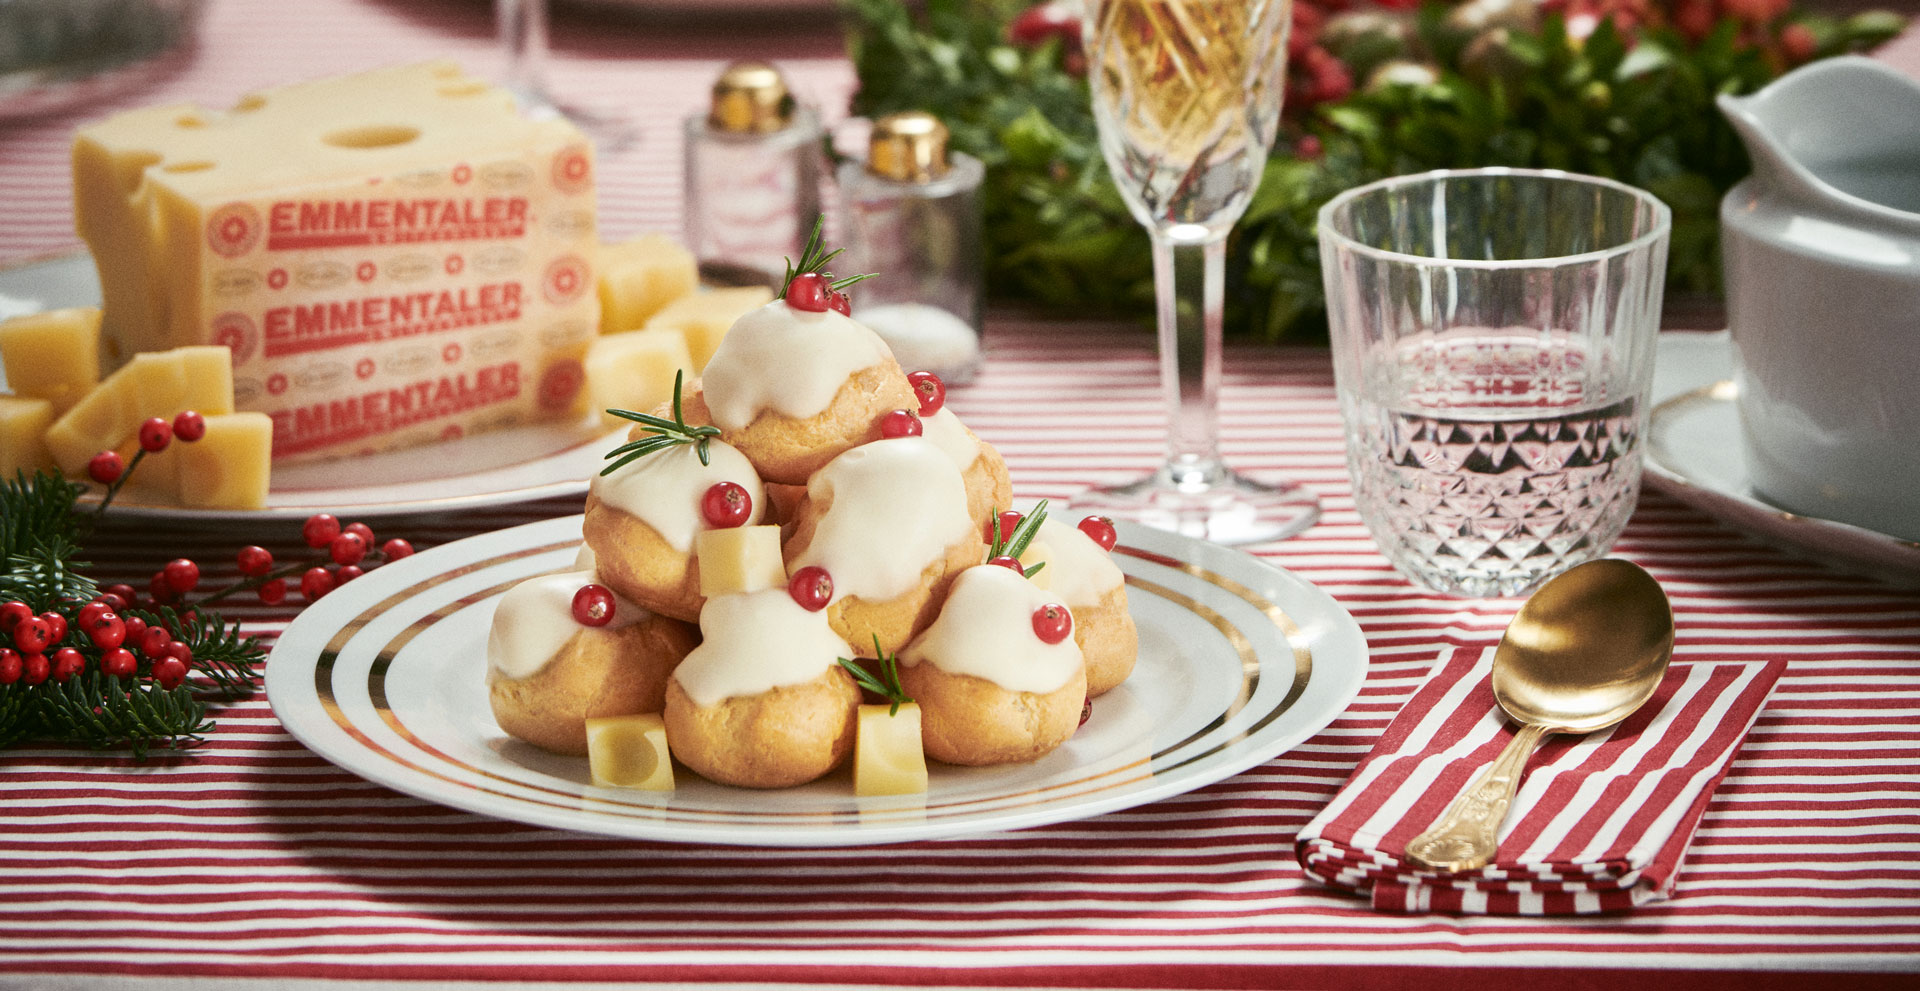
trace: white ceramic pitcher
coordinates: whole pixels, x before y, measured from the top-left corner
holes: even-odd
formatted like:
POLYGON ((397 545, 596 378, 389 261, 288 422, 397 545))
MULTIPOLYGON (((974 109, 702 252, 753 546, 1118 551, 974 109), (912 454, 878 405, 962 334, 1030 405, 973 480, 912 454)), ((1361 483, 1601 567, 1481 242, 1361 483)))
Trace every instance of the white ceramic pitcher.
POLYGON ((1747 98, 1719 97, 1719 106, 1746 144, 1754 173, 1727 193, 1721 209, 1725 279, 1740 414, 1750 477, 1757 494, 1790 511, 1859 525, 1911 540, 1920 540, 1920 84, 1871 58, 1841 57, 1806 65, 1747 98))

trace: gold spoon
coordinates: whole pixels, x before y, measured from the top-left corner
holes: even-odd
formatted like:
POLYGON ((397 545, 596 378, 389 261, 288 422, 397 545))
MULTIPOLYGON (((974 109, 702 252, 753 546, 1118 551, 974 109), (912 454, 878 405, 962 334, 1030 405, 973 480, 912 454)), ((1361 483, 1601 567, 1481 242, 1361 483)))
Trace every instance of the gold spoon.
POLYGON ((1407 843, 1408 858, 1443 871, 1475 870, 1492 861, 1497 849, 1497 831, 1507 813, 1528 759, 1547 733, 1592 733, 1622 721, 1651 697, 1668 667, 1675 630, 1670 605, 1658 583, 1642 568, 1620 559, 1601 559, 1572 568, 1543 585, 1518 611, 1503 637, 1493 660, 1492 687, 1496 702, 1523 726, 1487 770, 1461 793, 1432 827, 1407 843))

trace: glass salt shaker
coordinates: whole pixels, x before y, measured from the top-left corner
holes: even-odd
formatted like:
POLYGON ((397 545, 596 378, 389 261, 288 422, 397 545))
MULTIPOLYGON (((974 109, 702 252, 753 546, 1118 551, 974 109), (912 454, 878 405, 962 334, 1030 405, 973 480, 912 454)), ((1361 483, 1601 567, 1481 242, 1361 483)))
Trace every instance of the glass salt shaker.
POLYGON ((820 188, 823 128, 814 112, 794 100, 781 73, 767 62, 741 61, 727 66, 713 85, 710 112, 686 119, 684 175, 685 230, 688 246, 698 259, 703 282, 720 285, 770 285, 777 289, 788 257, 796 260, 821 211, 820 188))
POLYGON ((874 121, 866 163, 848 162, 840 170, 842 240, 848 254, 832 266, 837 275, 876 274, 852 287, 854 317, 888 342, 903 369, 933 371, 949 384, 963 384, 975 376, 981 362, 980 334, 984 263, 978 190, 985 170, 972 156, 948 152, 948 129, 930 114, 908 111, 874 121))

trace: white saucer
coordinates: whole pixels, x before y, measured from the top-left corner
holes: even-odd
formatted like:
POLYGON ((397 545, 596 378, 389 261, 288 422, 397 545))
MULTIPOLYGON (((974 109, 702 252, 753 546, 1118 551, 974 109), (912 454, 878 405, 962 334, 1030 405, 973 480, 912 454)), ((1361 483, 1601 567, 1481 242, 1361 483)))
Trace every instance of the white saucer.
POLYGON ((1791 513, 1768 503, 1755 494, 1749 480, 1736 407, 1729 334, 1721 333, 1663 333, 1659 338, 1646 459, 1646 479, 1665 492, 1791 552, 1841 568, 1907 586, 1920 586, 1920 544, 1852 525, 1791 513))

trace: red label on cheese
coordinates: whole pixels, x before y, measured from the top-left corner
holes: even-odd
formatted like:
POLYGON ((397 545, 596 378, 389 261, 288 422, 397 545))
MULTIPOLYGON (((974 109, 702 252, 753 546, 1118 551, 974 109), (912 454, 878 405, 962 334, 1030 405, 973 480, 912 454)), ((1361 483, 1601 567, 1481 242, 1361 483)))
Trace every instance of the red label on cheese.
POLYGON ((274 421, 273 454, 277 457, 346 443, 519 398, 521 391, 519 362, 509 362, 421 380, 394 388, 378 389, 340 399, 268 412, 274 421))
POLYGON ((511 238, 523 237, 528 229, 528 201, 523 197, 496 197, 480 196, 300 201, 286 200, 272 202, 267 215, 267 249, 271 251, 511 238))
POLYGON ((382 295, 273 307, 264 313, 264 356, 277 357, 518 320, 523 306, 523 287, 516 281, 448 289, 382 295))
POLYGON ((261 227, 259 213, 247 203, 230 203, 215 210, 208 216, 206 234, 208 245, 215 253, 228 258, 238 257, 251 251, 258 240, 261 227))

